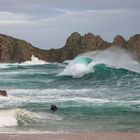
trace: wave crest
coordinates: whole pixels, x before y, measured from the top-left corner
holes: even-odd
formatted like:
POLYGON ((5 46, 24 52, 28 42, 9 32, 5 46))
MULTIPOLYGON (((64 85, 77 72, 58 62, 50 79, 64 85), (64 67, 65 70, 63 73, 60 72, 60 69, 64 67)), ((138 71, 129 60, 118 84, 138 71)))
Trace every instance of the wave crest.
POLYGON ((110 48, 103 51, 97 51, 86 53, 82 55, 75 58, 74 60, 70 61, 70 62, 60 74, 61 75, 71 76, 75 78, 83 77, 83 76, 87 74, 96 72, 101 71, 99 72, 103 73, 107 71, 113 72, 115 74, 117 69, 118 70, 124 71, 124 70, 133 72, 140 73, 140 66, 139 62, 138 62, 132 58, 131 54, 130 54, 124 50, 119 48, 110 48))

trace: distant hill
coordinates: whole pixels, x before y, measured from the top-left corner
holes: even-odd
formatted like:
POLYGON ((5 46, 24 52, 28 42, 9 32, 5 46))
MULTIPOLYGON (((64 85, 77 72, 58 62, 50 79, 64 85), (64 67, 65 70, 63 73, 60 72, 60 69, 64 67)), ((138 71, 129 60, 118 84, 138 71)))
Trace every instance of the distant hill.
POLYGON ((63 62, 64 60, 68 60, 72 59, 79 54, 90 51, 98 50, 102 50, 110 47, 113 46, 121 47, 126 49, 130 51, 136 58, 140 59, 140 34, 137 34, 133 36, 128 40, 126 41, 123 37, 119 35, 115 37, 112 43, 105 41, 99 36, 95 36, 94 34, 90 33, 86 34, 83 36, 76 32, 75 32, 70 35, 66 41, 66 43, 63 48, 57 49, 43 50, 36 47, 26 41, 19 39, 14 38, 7 35, 0 34, 0 62, 3 63, 13 63, 17 62, 20 63, 31 59, 32 54, 40 59, 50 62, 63 62))

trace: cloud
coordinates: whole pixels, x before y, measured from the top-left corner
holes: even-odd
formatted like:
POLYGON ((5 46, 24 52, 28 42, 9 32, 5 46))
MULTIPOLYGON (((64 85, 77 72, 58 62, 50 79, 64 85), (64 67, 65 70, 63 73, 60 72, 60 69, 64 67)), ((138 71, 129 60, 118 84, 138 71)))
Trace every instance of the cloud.
MULTIPOLYGON (((21 14, 10 12, 4 11, 0 11, 0 25, 6 25, 29 24, 38 24, 43 25, 50 22, 59 21, 63 22, 63 19, 65 22, 67 18, 67 20, 70 18, 79 18, 76 20, 81 20, 81 16, 83 18, 90 17, 100 19, 102 15, 103 16, 122 16, 131 15, 135 14, 140 13, 140 11, 128 9, 113 9, 95 10, 78 10, 60 9, 54 9, 54 11, 58 12, 58 14, 54 16, 50 15, 50 16, 45 15, 43 16, 37 16, 33 15, 21 14)), ((91 20, 90 18, 89 20, 91 20)))
POLYGON ((26 24, 30 22, 26 16, 21 14, 13 13, 12 12, 0 11, 0 25, 6 25, 4 26, 9 25, 13 25, 22 24, 26 24))
POLYGON ((87 1, 81 0, 60 0, 62 1, 54 0, 0 0, 0 29, 1 33, 7 34, 16 37, 25 39, 33 43, 33 45, 44 48, 58 47, 62 47, 64 44, 66 39, 72 32, 77 31, 83 34, 88 33, 86 32, 91 32, 95 34, 100 34, 104 38, 111 41, 115 34, 121 34, 127 37, 135 33, 140 33, 139 27, 140 21, 138 17, 140 16, 140 1, 136 0, 129 0, 125 1, 119 0, 105 0, 107 1, 99 0, 85 0, 87 1))
POLYGON ((76 26, 78 30, 81 27, 88 28, 91 30, 95 28, 95 27, 98 28, 94 30, 101 30, 99 29, 105 27, 105 28, 109 25, 110 27, 114 25, 114 24, 110 26, 111 23, 116 23, 116 28, 118 27, 117 23, 121 22, 121 24, 127 27, 128 26, 124 23, 122 22, 129 20, 132 24, 132 19, 136 19, 137 21, 137 18, 140 14, 140 10, 126 9, 114 9, 96 10, 78 10, 60 9, 54 9, 61 14, 58 14, 60 15, 50 17, 48 18, 44 18, 42 23, 45 22, 47 22, 47 24, 52 26, 54 25, 57 27, 61 28, 61 26, 64 30, 65 26, 67 28, 72 28, 76 26))
POLYGON ((54 9, 57 11, 62 13, 67 16, 75 16, 79 15, 83 16, 94 15, 113 15, 111 16, 116 15, 131 14, 135 13, 140 12, 140 10, 130 9, 109 9, 95 10, 77 10, 63 9, 54 9))
POLYGON ((34 14, 38 15, 43 14, 46 12, 50 12, 51 15, 52 11, 51 12, 48 10, 55 8, 65 9, 76 10, 86 10, 84 9, 94 10, 113 9, 140 9, 140 1, 136 0, 127 0, 127 2, 124 0, 0 0, 0 8, 2 11, 6 11, 18 13, 23 13, 34 14))

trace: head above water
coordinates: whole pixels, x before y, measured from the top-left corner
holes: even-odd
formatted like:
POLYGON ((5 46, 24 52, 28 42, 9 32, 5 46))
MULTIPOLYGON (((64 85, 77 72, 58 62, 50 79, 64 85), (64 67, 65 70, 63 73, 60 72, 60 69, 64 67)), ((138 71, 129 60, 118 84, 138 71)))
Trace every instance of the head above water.
POLYGON ((51 108, 49 108, 53 111, 56 111, 57 110, 57 106, 55 104, 51 104, 51 108))

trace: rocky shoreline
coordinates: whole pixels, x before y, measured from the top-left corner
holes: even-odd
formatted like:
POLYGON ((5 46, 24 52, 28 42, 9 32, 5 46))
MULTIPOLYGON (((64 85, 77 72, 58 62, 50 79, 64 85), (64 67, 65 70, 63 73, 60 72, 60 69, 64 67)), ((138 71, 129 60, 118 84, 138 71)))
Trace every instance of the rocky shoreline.
POLYGON ((20 63, 31 59, 32 54, 33 55, 38 58, 49 62, 63 62, 63 61, 72 59, 76 56, 82 53, 90 51, 101 50, 114 46, 123 48, 128 50, 136 57, 134 58, 140 59, 140 34, 137 34, 131 37, 130 38, 130 39, 126 41, 123 37, 119 35, 115 37, 112 43, 105 41, 99 36, 93 35, 95 34, 90 33, 83 35, 83 36, 76 32, 73 32, 68 38, 65 43, 64 47, 57 49, 44 50, 33 46, 32 44, 26 41, 19 39, 14 38, 6 35, 0 34, 0 63, 20 63))

